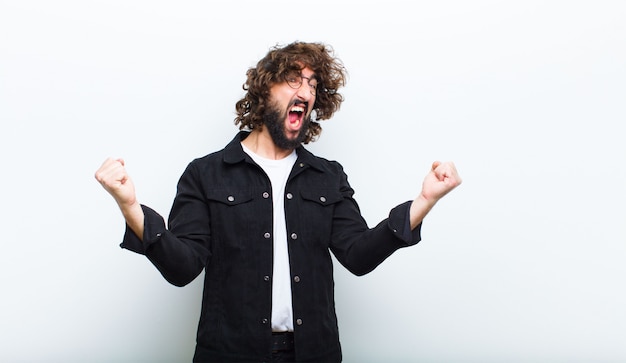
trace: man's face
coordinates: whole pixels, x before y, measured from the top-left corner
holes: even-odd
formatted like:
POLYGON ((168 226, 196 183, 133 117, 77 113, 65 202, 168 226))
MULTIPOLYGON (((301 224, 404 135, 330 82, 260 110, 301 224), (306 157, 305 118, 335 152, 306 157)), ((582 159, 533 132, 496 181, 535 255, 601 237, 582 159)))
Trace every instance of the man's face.
POLYGON ((287 76, 285 81, 273 85, 270 90, 271 104, 263 117, 265 125, 270 134, 275 145, 281 149, 290 150, 294 149, 300 145, 305 138, 309 126, 312 109, 315 102, 315 96, 317 84, 313 71, 308 68, 304 68, 300 72, 287 76))

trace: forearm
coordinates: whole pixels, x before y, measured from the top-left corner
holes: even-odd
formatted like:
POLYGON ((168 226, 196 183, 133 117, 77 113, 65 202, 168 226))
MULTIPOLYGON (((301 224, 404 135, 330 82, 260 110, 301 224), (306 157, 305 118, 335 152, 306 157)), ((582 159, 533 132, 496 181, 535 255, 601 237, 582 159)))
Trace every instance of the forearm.
POLYGON ((144 222, 145 216, 140 204, 136 201, 130 205, 118 204, 118 205, 126 222, 128 226, 137 236, 141 240, 143 240, 144 230, 144 222))
MULTIPOLYGON (((391 210, 388 217, 371 229, 364 223, 352 223, 348 226, 346 225, 333 227, 333 230, 340 230, 344 232, 333 238, 332 248, 336 257, 348 270, 357 275, 363 275, 373 270, 397 249, 417 244, 421 240, 420 225, 410 230, 410 207, 413 202, 409 201, 399 205, 391 210)), ((356 222, 358 220, 344 215, 343 222, 351 220, 356 222)))
POLYGON ((411 230, 415 229, 422 222, 425 217, 430 211, 437 202, 430 200, 426 199, 421 193, 412 203, 410 209, 410 213, 409 217, 411 230))
MULTIPOLYGON (((127 223, 126 229, 121 247, 146 256, 169 282, 177 286, 182 286, 193 280, 205 266, 209 253, 207 248, 208 244, 209 233, 203 233, 202 236, 196 235, 192 239, 186 230, 172 232, 167 230, 163 217, 145 205, 141 207, 144 218, 143 233, 140 237, 127 223)), ((190 230, 197 230, 193 226, 190 230)))

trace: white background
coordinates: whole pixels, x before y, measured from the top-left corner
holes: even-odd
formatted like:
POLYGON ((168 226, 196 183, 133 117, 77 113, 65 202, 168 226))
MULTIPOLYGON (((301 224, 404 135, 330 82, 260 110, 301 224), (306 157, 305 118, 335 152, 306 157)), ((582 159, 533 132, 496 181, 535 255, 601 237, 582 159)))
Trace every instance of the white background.
POLYGON ((454 160, 465 182, 438 204, 425 221, 420 245, 399 251, 368 276, 355 277, 336 265, 336 300, 345 362, 626 362, 626 215, 624 122, 626 117, 626 3, 619 1, 394 1, 35 1, 1 0, 0 5, 0 151, 1 163, 0 362, 190 362, 194 346, 202 277, 182 289, 169 285, 144 257, 119 249, 124 222, 115 204, 92 176, 107 156, 125 158, 142 202, 167 215, 180 174, 190 160, 221 148, 234 136, 234 104, 241 96, 246 71, 274 45, 299 40, 329 43, 350 72, 343 107, 324 127, 322 138, 309 149, 344 165, 366 219, 373 227, 395 205, 416 196, 433 159, 454 160))

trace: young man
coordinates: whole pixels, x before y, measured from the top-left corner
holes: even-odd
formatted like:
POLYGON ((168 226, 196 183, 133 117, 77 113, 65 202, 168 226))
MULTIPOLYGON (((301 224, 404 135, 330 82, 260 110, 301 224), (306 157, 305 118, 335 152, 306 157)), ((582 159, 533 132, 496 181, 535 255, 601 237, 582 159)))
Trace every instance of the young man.
POLYGON ((344 101, 338 89, 345 84, 345 69, 327 45, 296 42, 281 48, 275 47, 247 73, 246 94, 236 105, 239 133, 224 149, 191 162, 180 179, 166 229, 162 216, 137 201, 132 180, 126 173, 123 160, 107 159, 96 173, 96 178, 115 199, 128 223, 122 247, 146 256, 170 283, 179 286, 188 284, 205 269, 204 291, 194 362, 239 362, 284 361, 340 362, 342 358, 335 312, 331 251, 343 266, 358 276, 370 272, 397 249, 419 243, 422 220, 439 199, 462 182, 453 163, 434 162, 417 197, 392 209, 389 217, 370 229, 361 215, 341 164, 314 156, 301 145, 316 139, 321 130, 318 120, 329 119, 344 101))

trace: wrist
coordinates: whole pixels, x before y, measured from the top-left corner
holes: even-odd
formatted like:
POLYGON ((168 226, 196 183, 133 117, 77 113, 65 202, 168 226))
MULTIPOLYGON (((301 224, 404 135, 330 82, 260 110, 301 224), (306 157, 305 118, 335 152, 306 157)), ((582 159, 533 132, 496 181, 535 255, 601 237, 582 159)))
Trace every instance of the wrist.
POLYGON ((415 228, 422 222, 425 217, 436 203, 437 202, 427 198, 421 193, 412 203, 410 207, 410 215, 411 229, 415 228))
POLYGON ((419 196, 416 198, 416 202, 429 210, 438 202, 435 198, 425 196, 423 192, 420 192, 419 196))
POLYGON ((139 239, 143 240, 144 224, 144 215, 143 210, 141 206, 137 201, 133 203, 128 205, 119 205, 126 223, 130 228, 139 238, 139 239))
POLYGON ((130 203, 119 203, 119 207, 125 219, 129 221, 137 220, 139 216, 143 217, 143 211, 141 205, 136 201, 130 203))

